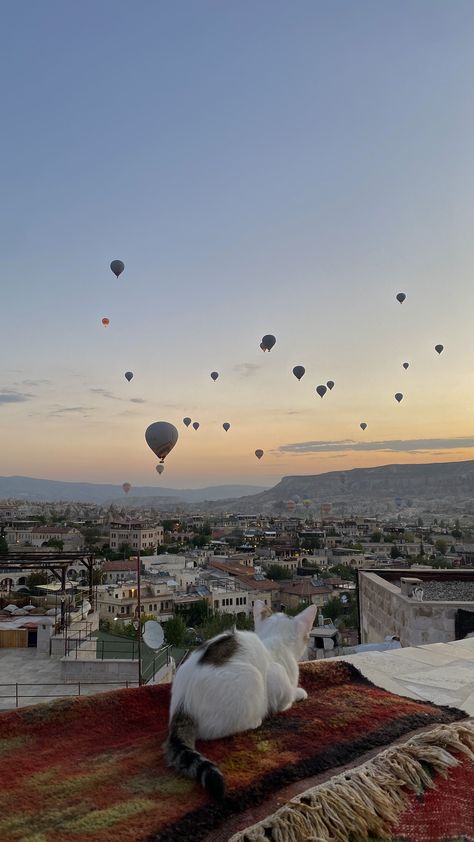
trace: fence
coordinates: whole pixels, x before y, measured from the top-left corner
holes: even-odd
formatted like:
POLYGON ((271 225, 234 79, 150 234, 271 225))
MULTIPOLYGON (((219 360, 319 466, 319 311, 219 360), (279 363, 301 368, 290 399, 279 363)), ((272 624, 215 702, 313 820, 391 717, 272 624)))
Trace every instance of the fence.
MULTIPOLYGON (((56 698, 76 697, 84 694, 84 689, 93 687, 100 688, 106 686, 124 688, 128 688, 132 686, 138 686, 138 681, 114 681, 99 682, 77 682, 19 683, 0 684, 0 691, 4 688, 12 688, 12 692, 0 693, 0 700, 5 699, 15 700, 15 707, 18 708, 22 699, 34 699, 34 703, 44 700, 48 700, 56 698), (63 687, 68 689, 68 692, 60 692, 30 693, 21 691, 23 687, 34 688, 51 687, 56 688, 63 687)), ((85 695, 89 695, 86 691, 85 695)))

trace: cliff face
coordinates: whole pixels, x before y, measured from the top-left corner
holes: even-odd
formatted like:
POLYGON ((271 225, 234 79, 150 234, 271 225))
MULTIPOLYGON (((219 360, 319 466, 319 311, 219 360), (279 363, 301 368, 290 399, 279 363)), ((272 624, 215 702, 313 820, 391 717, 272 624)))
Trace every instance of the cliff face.
POLYGON ((276 486, 262 493, 226 502, 225 506, 217 504, 216 508, 242 512, 263 511, 278 508, 278 504, 294 499, 307 500, 317 507, 324 503, 329 503, 361 510, 381 511, 383 507, 393 507, 430 504, 455 503, 474 501, 474 461, 447 463, 433 463, 417 465, 390 465, 374 468, 337 471, 319 475, 291 476, 284 477, 276 486))

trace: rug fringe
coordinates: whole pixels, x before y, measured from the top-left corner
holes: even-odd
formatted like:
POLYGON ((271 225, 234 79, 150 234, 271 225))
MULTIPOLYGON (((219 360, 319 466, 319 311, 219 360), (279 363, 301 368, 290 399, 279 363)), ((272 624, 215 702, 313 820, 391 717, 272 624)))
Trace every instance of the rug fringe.
POLYGON ((333 777, 324 783, 309 789, 293 799, 269 817, 232 836, 229 842, 338 842, 348 842, 349 837, 359 840, 367 840, 374 835, 380 839, 388 839, 388 826, 396 824, 408 801, 407 789, 418 793, 435 786, 432 777, 435 773, 447 777, 448 771, 460 762, 452 753, 465 755, 474 763, 474 721, 438 726, 432 730, 416 735, 405 743, 392 746, 364 764, 333 777))

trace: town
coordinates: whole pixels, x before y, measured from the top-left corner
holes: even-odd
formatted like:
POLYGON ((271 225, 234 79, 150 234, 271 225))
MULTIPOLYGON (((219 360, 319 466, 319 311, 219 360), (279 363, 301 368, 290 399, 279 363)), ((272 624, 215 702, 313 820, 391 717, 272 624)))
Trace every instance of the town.
MULTIPOLYGON (((433 581, 437 575, 444 583, 439 593, 425 598, 466 603, 463 608, 474 606, 474 524, 467 519, 437 518, 426 524, 422 518, 334 517, 329 503, 321 505, 318 517, 310 516, 304 506, 291 500, 279 516, 186 514, 179 517, 171 512, 77 504, 30 504, 5 501, 1 503, 0 641, 4 647, 15 638, 17 646, 31 647, 38 638, 34 627, 41 624, 41 611, 58 610, 57 621, 49 626, 50 638, 59 637, 66 649, 57 644, 51 650, 68 658, 73 644, 76 672, 82 657, 91 663, 91 641, 102 658, 122 636, 138 639, 138 611, 143 623, 153 618, 163 625, 166 643, 186 649, 229 627, 251 628, 254 604, 258 598, 271 609, 293 614, 310 604, 317 605, 317 623, 312 636, 312 658, 333 655, 360 644, 383 644, 386 636, 394 635, 404 644, 444 642, 454 638, 454 621, 446 632, 431 629, 417 638, 416 627, 397 624, 396 616, 384 615, 385 628, 368 627, 371 608, 362 603, 366 616, 361 617, 360 579, 373 569, 395 579, 396 575, 433 581), (85 598, 90 602, 87 632, 72 619, 85 598), (454 581, 452 593, 447 591, 446 576, 454 581), (58 568, 64 575, 61 589, 57 572, 58 568), (35 558, 41 558, 41 567, 35 567, 35 558), (139 564, 140 591, 136 588, 139 564), (82 555, 91 562, 85 566, 82 555)), ((122 674, 136 678, 128 663, 122 674)), ((22 684, 22 673, 17 674, 14 681, 22 684)))

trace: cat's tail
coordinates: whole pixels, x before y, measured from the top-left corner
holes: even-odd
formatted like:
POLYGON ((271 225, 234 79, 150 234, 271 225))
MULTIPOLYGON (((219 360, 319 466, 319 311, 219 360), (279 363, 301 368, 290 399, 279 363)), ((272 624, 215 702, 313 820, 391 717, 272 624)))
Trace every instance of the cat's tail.
POLYGON ((219 769, 209 760, 195 750, 195 744, 197 733, 197 726, 194 720, 180 708, 173 715, 170 725, 168 737, 164 745, 166 758, 169 765, 174 767, 183 774, 199 781, 211 796, 217 800, 222 800, 225 793, 225 785, 223 776, 219 769))

